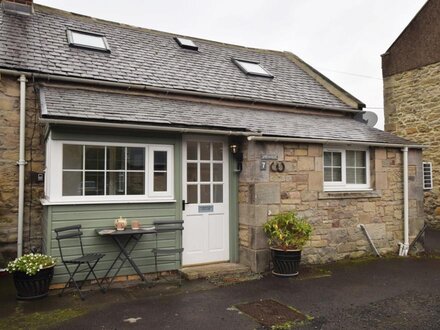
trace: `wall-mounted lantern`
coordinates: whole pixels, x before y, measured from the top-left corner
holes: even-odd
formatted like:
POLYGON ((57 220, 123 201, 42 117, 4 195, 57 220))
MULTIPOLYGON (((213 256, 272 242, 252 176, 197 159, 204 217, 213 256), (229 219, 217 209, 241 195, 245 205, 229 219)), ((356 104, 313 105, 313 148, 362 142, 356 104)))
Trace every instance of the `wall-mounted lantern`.
POLYGON ((240 151, 240 148, 238 143, 231 143, 229 147, 232 154, 237 163, 237 166, 235 170, 234 168, 234 172, 240 173, 242 170, 243 154, 244 153, 240 151))

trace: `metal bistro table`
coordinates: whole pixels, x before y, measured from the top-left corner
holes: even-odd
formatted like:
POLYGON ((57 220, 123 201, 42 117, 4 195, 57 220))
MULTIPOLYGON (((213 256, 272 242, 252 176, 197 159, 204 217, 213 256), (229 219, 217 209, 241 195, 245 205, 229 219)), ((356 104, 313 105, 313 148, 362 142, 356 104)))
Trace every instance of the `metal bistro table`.
POLYGON ((113 262, 102 280, 101 283, 102 285, 104 281, 107 281, 107 286, 105 290, 107 290, 110 286, 126 261, 128 261, 139 276, 141 280, 149 284, 150 284, 145 277, 130 255, 143 235, 150 234, 155 234, 157 233, 153 226, 149 228, 142 228, 134 230, 130 229, 121 230, 121 231, 109 229, 96 229, 97 234, 102 237, 109 237, 115 242, 118 247, 120 251, 118 255, 113 262), (107 277, 115 265, 119 259, 121 263, 112 277, 110 281, 108 281, 107 277), (132 242, 131 246, 128 245, 132 242))

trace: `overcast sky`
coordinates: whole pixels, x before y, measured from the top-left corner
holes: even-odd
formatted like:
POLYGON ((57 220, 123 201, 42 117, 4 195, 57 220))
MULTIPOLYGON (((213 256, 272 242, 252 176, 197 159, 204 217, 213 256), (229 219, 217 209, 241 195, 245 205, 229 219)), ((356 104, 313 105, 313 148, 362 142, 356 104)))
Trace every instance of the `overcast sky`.
POLYGON ((366 104, 367 108, 378 113, 380 119, 377 127, 383 128, 383 100, 381 70, 381 54, 383 54, 427 0, 236 0, 213 1, 209 0, 121 0, 37 0, 34 2, 69 11, 113 21, 179 34, 253 47, 293 52, 366 104))

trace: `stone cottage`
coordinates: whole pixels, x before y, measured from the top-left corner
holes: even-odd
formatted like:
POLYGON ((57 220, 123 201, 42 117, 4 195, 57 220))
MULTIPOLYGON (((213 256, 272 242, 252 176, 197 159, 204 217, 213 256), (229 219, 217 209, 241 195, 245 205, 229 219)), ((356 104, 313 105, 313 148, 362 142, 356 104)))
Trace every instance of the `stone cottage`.
MULTIPOLYGON (((95 228, 110 227, 118 216, 150 225, 156 219, 183 219, 185 223, 182 242, 178 238, 160 243, 184 246, 183 265, 223 262, 243 263, 256 272, 267 269, 269 254, 261 226, 271 215, 294 209, 314 227, 313 237, 304 250, 305 261, 316 263, 369 254, 372 250, 358 225, 365 224, 380 252, 397 252, 400 243, 408 245, 409 237, 415 235, 423 223, 422 164, 420 145, 367 125, 361 120, 364 104, 291 53, 249 48, 118 24, 33 4, 27 1, 3 1, 0 13, 0 156, 1 188, 0 239, 3 262, 36 246, 47 254, 58 255, 53 229, 71 224, 82 224, 87 250, 106 252, 102 267, 116 256, 115 246, 95 233, 95 228)), ((138 244, 133 256, 143 272, 152 272, 151 240, 145 239, 138 244)), ((54 281, 63 281, 65 273, 57 267, 54 281)), ((131 275, 134 271, 127 265, 120 274, 131 275)), ((177 269, 180 264, 170 263, 163 269, 177 269)), ((78 251, 73 247, 68 252, 73 255, 78 251)), ((106 270, 97 268, 98 277, 106 270)))
POLYGON ((384 83, 384 96, 385 130, 425 145, 423 157, 425 172, 424 178, 426 219, 429 224, 436 226, 440 225, 440 20, 440 1, 431 0, 427 2, 385 53, 382 57, 382 67, 384 83))

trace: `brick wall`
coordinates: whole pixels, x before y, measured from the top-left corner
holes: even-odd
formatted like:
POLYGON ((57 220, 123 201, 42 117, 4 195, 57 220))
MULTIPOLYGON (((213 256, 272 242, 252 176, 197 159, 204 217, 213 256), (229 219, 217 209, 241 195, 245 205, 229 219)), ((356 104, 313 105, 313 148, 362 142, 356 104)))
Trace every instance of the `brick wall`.
POLYGON ((390 132, 428 146, 423 152, 423 160, 433 162, 433 179, 434 186, 433 191, 425 191, 425 210, 427 222, 434 226, 440 227, 440 105, 440 62, 416 69, 393 75, 384 79, 384 91, 385 129, 390 132))
MULTIPOLYGON (((313 236, 303 251, 303 261, 310 263, 322 263, 349 257, 356 257, 373 253, 358 224, 365 224, 380 253, 397 252, 399 242, 403 241, 403 218, 402 155, 399 149, 385 149, 381 148, 371 149, 371 177, 374 190, 370 192, 330 193, 323 192, 323 151, 321 145, 260 143, 250 142, 245 146, 244 155, 243 171, 240 176, 239 193, 239 229, 241 262, 250 265, 253 271, 263 271, 268 268, 269 254, 267 240, 261 227, 269 217, 283 211, 296 210, 300 216, 306 217, 313 227, 313 236), (262 155, 275 156, 285 164, 285 172, 279 173, 259 169, 262 155)), ((421 188, 421 151, 410 151, 410 235, 415 236, 423 225, 422 204, 423 196, 421 188)))
MULTIPOLYGON (((19 158, 19 83, 16 78, 2 75, 0 81, 0 212, 0 268, 4 267, 6 262, 16 257, 17 231, 18 189, 18 169, 17 162, 19 158)), ((41 228, 42 208, 39 200, 43 195, 43 184, 33 184, 31 189, 30 170, 42 172, 44 167, 44 150, 42 142, 42 129, 37 122, 36 103, 33 84, 29 83, 27 88, 26 109, 26 159, 28 163, 25 168, 25 204, 24 227, 24 250, 28 251, 31 246, 41 247, 41 228)))

